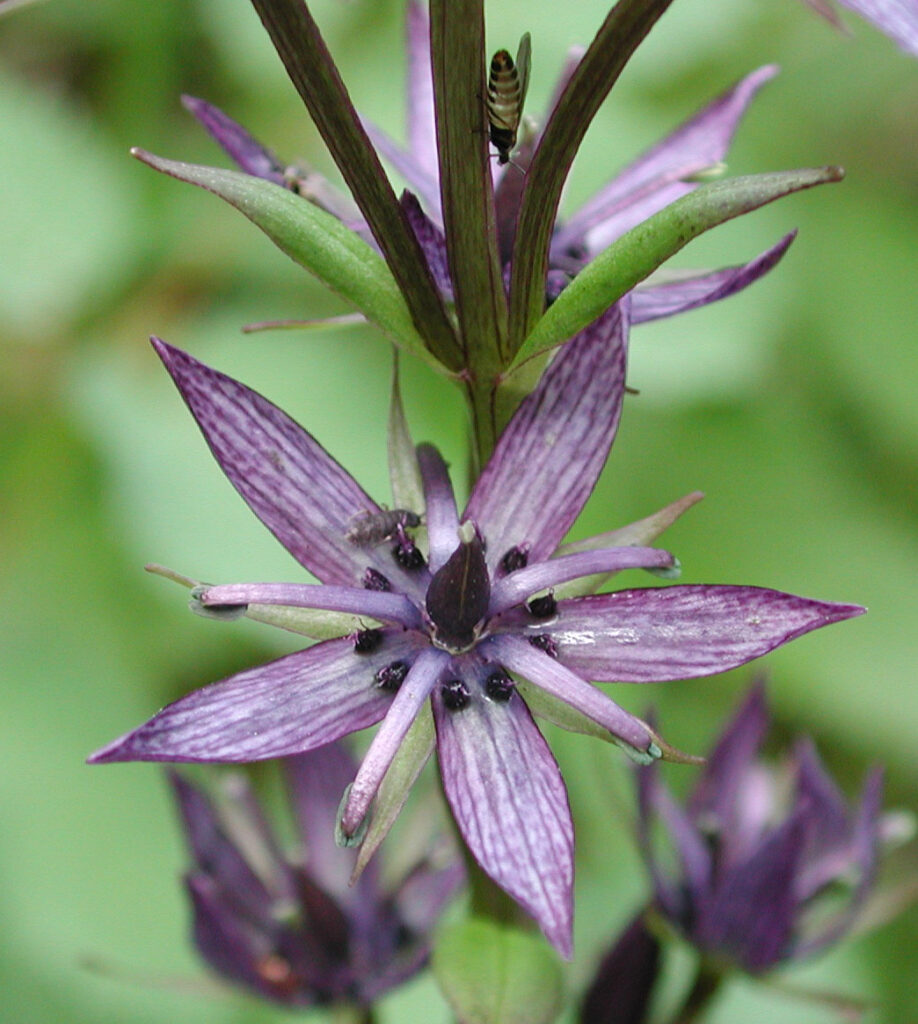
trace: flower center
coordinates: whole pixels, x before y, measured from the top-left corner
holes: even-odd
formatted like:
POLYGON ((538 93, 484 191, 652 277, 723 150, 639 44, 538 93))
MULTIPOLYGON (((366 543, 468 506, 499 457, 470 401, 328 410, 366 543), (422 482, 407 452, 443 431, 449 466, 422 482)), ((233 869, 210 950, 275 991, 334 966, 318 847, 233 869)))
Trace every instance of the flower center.
POLYGON ((460 653, 471 648, 477 640, 489 605, 491 585, 482 542, 474 524, 467 522, 460 529, 460 543, 446 562, 432 577, 426 596, 426 609, 432 628, 432 639, 435 645, 453 653, 460 653))

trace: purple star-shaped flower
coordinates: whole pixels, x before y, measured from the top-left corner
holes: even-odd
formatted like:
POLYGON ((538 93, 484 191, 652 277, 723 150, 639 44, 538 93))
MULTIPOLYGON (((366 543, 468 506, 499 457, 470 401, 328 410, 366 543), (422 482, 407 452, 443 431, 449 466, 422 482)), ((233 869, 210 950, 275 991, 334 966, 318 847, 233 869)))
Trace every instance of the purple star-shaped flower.
POLYGON ((552 592, 577 579, 633 568, 666 569, 674 564, 670 553, 643 546, 589 547, 557 554, 559 545, 592 491, 616 432, 624 393, 627 309, 618 305, 567 344, 516 411, 459 515, 444 461, 432 445, 417 448, 425 507, 385 513, 297 423, 258 394, 160 341, 154 342, 225 473, 262 522, 321 583, 213 586, 199 596, 206 607, 280 606, 329 610, 354 616, 350 632, 202 689, 165 708, 144 725, 94 754, 91 761, 243 761, 296 754, 381 721, 342 811, 341 829, 346 836, 358 834, 381 782, 418 714, 432 704, 443 787, 463 837, 482 868, 532 915, 563 955, 571 953, 572 824, 561 774, 531 715, 531 708, 560 724, 613 739, 643 763, 671 752, 645 723, 624 710, 589 681, 649 682, 705 675, 735 667, 817 627, 862 613, 856 606, 818 602, 770 590, 737 586, 672 586, 557 599, 552 592), (424 517, 426 545, 411 536, 411 512, 424 517))
POLYGON ((790 760, 791 793, 787 794, 787 772, 775 772, 757 758, 770 722, 762 685, 753 688, 715 747, 699 781, 684 808, 673 800, 652 767, 639 769, 639 799, 643 849, 652 873, 656 908, 675 929, 716 962, 735 965, 757 975, 785 961, 804 958, 839 940, 849 929, 873 887, 885 824, 880 812, 883 773, 878 769, 868 774, 859 803, 850 809, 808 739, 798 743, 790 760), (681 865, 681 878, 673 879, 663 867, 664 855, 650 841, 653 823, 660 820, 681 865))
POLYGON ((461 884, 463 872, 456 856, 438 856, 412 865, 396 887, 383 887, 375 865, 371 865, 353 886, 348 883, 352 860, 333 844, 333 826, 342 788, 351 780, 357 765, 340 746, 332 744, 282 762, 302 845, 295 858, 284 855, 245 777, 238 773, 223 779, 222 800, 213 801, 189 780, 175 773, 171 780, 193 861, 185 879, 193 910, 193 940, 202 957, 221 975, 267 999, 294 1007, 347 1003, 365 1006, 418 972, 427 961, 431 932, 441 912, 461 884))

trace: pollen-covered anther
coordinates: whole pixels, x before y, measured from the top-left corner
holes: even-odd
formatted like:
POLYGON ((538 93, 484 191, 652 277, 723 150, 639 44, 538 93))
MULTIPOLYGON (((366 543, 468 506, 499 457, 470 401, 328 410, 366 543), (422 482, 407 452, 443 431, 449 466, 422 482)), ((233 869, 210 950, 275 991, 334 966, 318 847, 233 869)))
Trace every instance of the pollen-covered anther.
POLYGON ((527 603, 527 609, 531 616, 537 619, 552 619, 557 613, 557 602, 551 592, 547 594, 534 598, 527 603))
POLYGON ((503 703, 509 701, 512 696, 514 688, 514 682, 507 672, 500 667, 489 673, 485 681, 485 691, 488 698, 496 702, 503 703))
POLYGON ((411 539, 405 535, 392 547, 392 555, 398 565, 402 568, 410 571, 422 568, 425 564, 424 555, 411 539))
POLYGON ((557 658, 558 654, 557 645, 556 641, 549 635, 544 633, 531 636, 527 638, 530 644, 553 658, 557 658))
POLYGON ((384 636, 380 630, 370 628, 358 631, 353 638, 355 652, 359 654, 364 654, 371 653, 379 647, 384 636))
POLYGON ((392 586, 388 578, 383 574, 372 567, 367 567, 364 574, 363 581, 363 587, 368 590, 380 592, 391 592, 392 586))
POLYGON ((444 704, 447 709, 451 711, 460 711, 467 707, 470 702, 470 694, 466 685, 459 679, 452 679, 442 684, 441 689, 441 693, 444 704))
POLYGON ((517 545, 507 550, 499 562, 501 572, 505 575, 522 568, 526 567, 528 563, 528 545, 517 545))
POLYGON ((396 692, 406 677, 410 667, 405 661, 393 661, 377 671, 374 677, 376 685, 381 689, 387 692, 396 692))

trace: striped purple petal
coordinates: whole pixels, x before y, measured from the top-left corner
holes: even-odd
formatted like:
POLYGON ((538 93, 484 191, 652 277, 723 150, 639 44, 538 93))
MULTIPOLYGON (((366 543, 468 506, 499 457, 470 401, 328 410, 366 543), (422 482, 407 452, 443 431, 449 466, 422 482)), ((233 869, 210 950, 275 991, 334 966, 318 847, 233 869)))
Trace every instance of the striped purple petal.
POLYGON ((376 684, 375 674, 394 662, 413 662, 420 642, 401 631, 381 630, 377 647, 366 653, 358 653, 352 638, 327 641, 205 687, 167 706, 142 726, 90 756, 90 764, 120 761, 242 762, 302 753, 381 720, 391 705, 392 695, 376 684))
POLYGON ((544 373, 536 389, 524 399, 501 436, 493 454, 474 487, 464 517, 475 522, 488 543, 487 559, 492 572, 510 547, 528 545, 530 561, 543 561, 553 553, 587 500, 604 465, 618 426, 624 389, 628 320, 622 304, 616 304, 595 322, 566 344, 544 373))
POLYGON ((708 675, 736 667, 814 629, 864 613, 860 606, 817 601, 763 588, 722 585, 680 585, 663 588, 627 590, 558 602, 558 619, 546 630, 556 644, 559 660, 583 677, 599 681, 654 682, 708 675))
MULTIPOLYGON (((366 566, 373 565, 390 579, 404 575, 391 558, 357 547, 345 537, 354 518, 381 510, 345 470, 304 429, 271 402, 239 382, 208 367, 156 338, 153 344, 176 383, 221 468, 251 509, 294 557, 324 583, 360 586, 366 566)), ((416 588, 408 581, 403 589, 411 591, 416 588)))
POLYGON ((636 160, 590 200, 557 231, 552 243, 552 255, 586 247, 589 254, 596 254, 623 234, 695 187, 684 179, 720 163, 724 158, 740 119, 759 88, 777 73, 777 67, 770 65, 761 68, 746 77, 661 142, 636 160))
POLYGON ((776 266, 797 235, 795 230, 782 237, 780 241, 748 263, 661 284, 637 288, 632 294, 632 324, 638 324, 678 314, 719 301, 743 290, 776 266))
POLYGON ((566 793, 557 764, 521 698, 514 692, 506 702, 486 701, 476 695, 462 710, 448 710, 439 691, 434 692, 434 707, 441 772, 448 801, 466 844, 485 872, 535 918, 547 938, 565 958, 572 956, 573 829, 566 793))

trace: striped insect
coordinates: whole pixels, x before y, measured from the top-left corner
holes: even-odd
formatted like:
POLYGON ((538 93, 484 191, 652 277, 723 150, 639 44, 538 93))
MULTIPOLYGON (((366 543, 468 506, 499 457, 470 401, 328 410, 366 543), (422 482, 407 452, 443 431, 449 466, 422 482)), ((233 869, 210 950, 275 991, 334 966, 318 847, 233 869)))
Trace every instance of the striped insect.
POLYGON ((510 155, 516 145, 518 132, 528 85, 531 51, 529 32, 521 37, 515 63, 508 50, 499 50, 492 56, 488 80, 486 101, 490 141, 497 151, 498 163, 502 165, 510 163, 510 155))
POLYGON ((350 543, 358 547, 372 547, 402 532, 407 528, 417 528, 422 520, 417 513, 403 509, 382 510, 376 512, 366 511, 358 513, 350 519, 345 537, 350 543))

